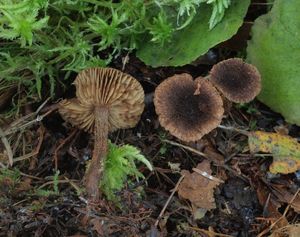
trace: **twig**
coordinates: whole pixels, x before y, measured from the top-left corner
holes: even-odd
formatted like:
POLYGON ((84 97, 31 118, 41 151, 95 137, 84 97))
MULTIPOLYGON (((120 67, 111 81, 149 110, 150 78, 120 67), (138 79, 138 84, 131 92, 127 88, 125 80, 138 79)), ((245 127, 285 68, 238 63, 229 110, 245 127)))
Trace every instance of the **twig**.
POLYGON ((165 211, 171 200, 178 188, 180 183, 181 183, 184 177, 184 175, 182 175, 178 181, 170 196, 169 197, 160 213, 154 225, 155 229, 158 226, 159 222, 164 214, 165 211))
POLYGON ((78 195, 78 196, 82 194, 83 191, 79 188, 79 186, 75 184, 73 180, 71 180, 64 176, 65 180, 67 180, 71 186, 75 189, 78 195))
POLYGON ((8 158, 9 166, 13 166, 13 153, 11 147, 7 138, 6 137, 6 136, 1 128, 0 127, 0 132, 1 140, 4 145, 5 149, 6 149, 8 158))
POLYGON ((271 193, 269 193, 269 194, 263 208, 263 216, 266 216, 267 211, 269 210, 267 209, 269 205, 271 196, 271 193))
POLYGON ((200 232, 202 232, 209 235, 210 236, 214 236, 227 237, 231 237, 233 236, 229 235, 213 232, 215 231, 210 231, 202 229, 195 227, 189 227, 190 229, 200 232))
POLYGON ((193 148, 179 143, 165 139, 164 139, 161 141, 175 146, 181 147, 187 150, 197 154, 206 158, 210 160, 212 160, 212 159, 208 157, 205 153, 199 151, 193 148))
POLYGON ((58 152, 72 137, 73 139, 75 135, 78 130, 76 129, 74 129, 67 138, 66 138, 60 142, 60 143, 55 150, 54 153, 53 157, 55 166, 55 171, 57 171, 58 167, 58 152))
POLYGON ((248 136, 249 134, 249 132, 245 130, 240 129, 230 126, 228 127, 223 125, 219 125, 218 128, 220 128, 226 130, 234 131, 242 134, 248 136))
POLYGON ((21 160, 29 159, 29 158, 38 154, 40 150, 40 148, 42 144, 44 135, 44 131, 45 131, 43 126, 42 125, 39 129, 39 133, 40 133, 39 137, 38 144, 34 151, 31 152, 22 156, 14 158, 14 162, 23 161, 21 160))
POLYGON ((287 213, 293 202, 297 196, 300 191, 300 188, 299 188, 294 195, 289 203, 285 209, 285 210, 282 216, 279 218, 266 229, 259 234, 258 237, 260 237, 264 235, 273 229, 274 226, 281 220, 285 217, 287 213))
POLYGON ((299 188, 294 195, 288 205, 285 209, 284 214, 283 212, 283 217, 285 217, 289 209, 296 198, 299 192, 300 192, 300 188, 299 188))
POLYGON ((22 176, 37 180, 40 180, 41 181, 45 179, 41 178, 31 175, 25 174, 27 173, 20 172, 20 176, 21 174, 22 176))
POLYGON ((20 124, 24 123, 24 121, 28 119, 37 115, 38 115, 38 114, 48 101, 51 98, 46 99, 41 105, 40 105, 36 111, 29 114, 25 115, 14 121, 10 124, 6 130, 5 129, 5 135, 7 135, 7 133, 6 132, 10 130, 11 129, 17 128, 19 125, 20 124))
POLYGON ((221 164, 208 156, 208 155, 193 148, 185 145, 165 139, 163 139, 162 142, 168 143, 175 146, 181 147, 196 154, 204 157, 210 161, 214 162, 217 166, 220 166, 227 170, 231 172, 235 175, 240 178, 244 181, 248 183, 249 183, 249 181, 247 177, 242 174, 237 174, 237 172, 228 166, 224 164, 221 164))
POLYGON ((57 106, 53 106, 50 110, 41 115, 37 115, 37 113, 35 112, 25 116, 21 118, 16 122, 14 122, 11 124, 10 124, 8 128, 3 132, 5 134, 0 134, 0 138, 1 137, 8 135, 26 128, 31 126, 36 123, 41 121, 47 116, 58 108, 57 106), (36 115, 36 118, 30 121, 26 122, 23 121, 25 120, 36 115), (21 125, 18 125, 19 124, 21 125))
POLYGON ((70 183, 70 181, 78 181, 76 180, 59 180, 55 181, 49 181, 43 184, 39 187, 37 188, 40 189, 41 189, 45 187, 46 186, 54 184, 56 182, 59 184, 70 183))
POLYGON ((220 183, 224 183, 224 181, 215 177, 211 175, 206 172, 196 168, 193 168, 192 170, 197 173, 210 180, 220 183))
POLYGON ((37 114, 42 110, 47 103, 51 98, 52 97, 48 97, 38 108, 35 112, 37 114))

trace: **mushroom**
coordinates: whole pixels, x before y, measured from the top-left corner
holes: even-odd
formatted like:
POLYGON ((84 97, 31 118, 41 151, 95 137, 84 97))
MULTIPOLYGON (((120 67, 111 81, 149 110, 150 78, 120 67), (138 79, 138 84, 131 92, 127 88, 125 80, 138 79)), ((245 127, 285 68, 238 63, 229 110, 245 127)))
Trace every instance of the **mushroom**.
POLYGON ((237 58, 232 58, 220 62, 213 66, 210 72, 210 80, 215 87, 229 100, 238 103, 243 103, 248 102, 254 99, 259 93, 261 89, 261 77, 259 72, 256 67, 250 64, 246 63, 241 59, 237 58))
POLYGON ((221 123, 222 116, 224 112, 222 99, 215 88, 211 84, 209 81, 201 77, 197 77, 194 81, 191 75, 184 73, 182 74, 177 74, 164 80, 155 90, 154 101, 155 109, 159 119, 160 124, 174 136, 186 142, 199 140, 204 135, 208 133, 215 128, 221 123))
POLYGON ((139 120, 144 108, 144 92, 141 85, 135 78, 116 69, 110 68, 90 68, 80 72, 74 82, 76 89, 76 98, 63 100, 59 104, 59 111, 63 118, 74 126, 76 126, 90 133, 94 133, 94 148, 91 162, 88 168, 85 179, 86 185, 86 190, 89 198, 93 201, 99 200, 99 181, 103 172, 104 161, 107 154, 107 139, 108 133, 117 129, 134 127, 139 120))

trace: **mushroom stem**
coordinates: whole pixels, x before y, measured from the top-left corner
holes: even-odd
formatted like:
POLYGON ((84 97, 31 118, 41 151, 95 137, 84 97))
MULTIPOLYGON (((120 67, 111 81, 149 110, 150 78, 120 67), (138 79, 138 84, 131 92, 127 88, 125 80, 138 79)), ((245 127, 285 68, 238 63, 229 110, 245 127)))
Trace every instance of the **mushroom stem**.
POLYGON ((104 106, 97 106, 94 111, 95 115, 95 120, 94 137, 95 135, 94 143, 94 147, 92 159, 86 174, 86 189, 88 196, 91 201, 98 201, 100 196, 99 189, 99 182, 102 176, 104 167, 104 162, 107 155, 107 148, 108 126, 108 108, 104 106))

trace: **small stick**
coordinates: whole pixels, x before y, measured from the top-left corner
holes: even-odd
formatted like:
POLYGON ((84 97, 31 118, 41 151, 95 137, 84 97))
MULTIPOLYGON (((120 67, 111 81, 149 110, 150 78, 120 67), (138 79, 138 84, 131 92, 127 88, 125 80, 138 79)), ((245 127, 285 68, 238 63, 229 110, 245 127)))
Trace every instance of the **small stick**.
POLYGON ((60 143, 55 150, 54 153, 53 157, 55 166, 55 171, 59 170, 58 169, 58 153, 61 148, 72 138, 74 138, 75 135, 77 131, 77 129, 74 129, 67 138, 66 138, 60 142, 60 143))
POLYGON ((41 189, 49 185, 51 185, 55 183, 56 182, 59 184, 71 183, 69 182, 72 181, 73 182, 78 180, 57 180, 57 181, 53 182, 55 181, 49 181, 43 184, 39 187, 36 189, 41 189))
POLYGON ((45 179, 41 178, 31 175, 25 174, 27 173, 20 172, 20 176, 21 175, 25 177, 37 180, 41 181, 45 179))
POLYGON ((288 205, 285 209, 285 210, 282 216, 279 218, 266 229, 259 234, 258 237, 260 237, 272 230, 275 225, 281 220, 285 217, 290 207, 295 199, 298 195, 300 191, 300 188, 299 188, 294 195, 288 205))
POLYGON ((210 161, 214 162, 217 166, 220 166, 233 173, 240 178, 246 182, 249 183, 249 181, 247 177, 246 177, 242 174, 237 174, 237 172, 228 166, 224 164, 220 164, 211 158, 206 154, 195 149, 191 147, 183 145, 179 143, 164 139, 163 138, 162 142, 165 142, 175 146, 181 147, 196 154, 204 157, 210 161))
POLYGON ((43 126, 41 126, 38 130, 40 134, 39 133, 39 138, 37 146, 33 151, 27 154, 25 154, 22 156, 17 157, 12 160, 15 162, 16 162, 31 158, 33 156, 37 155, 39 152, 43 141, 44 135, 45 130, 43 126))
POLYGON ((249 132, 245 130, 239 129, 231 126, 229 127, 223 125, 219 125, 218 128, 220 128, 226 130, 234 131, 242 134, 248 136, 249 134, 249 132))
POLYGON ((11 147, 7 138, 6 137, 6 136, 1 128, 0 127, 0 132, 1 140, 4 145, 5 148, 7 152, 8 158, 9 166, 13 166, 13 153, 11 147))
POLYGON ((76 185, 74 181, 69 179, 68 178, 64 176, 65 180, 69 181, 70 185, 75 189, 79 197, 79 194, 80 196, 83 191, 78 187, 80 186, 76 185))
POLYGON ((37 115, 49 100, 51 98, 49 98, 45 100, 39 107, 36 111, 23 116, 12 122, 5 131, 5 136, 6 135, 8 134, 6 132, 10 130, 11 129, 18 127, 18 125, 23 123, 28 119, 37 115))
POLYGON ((193 168, 192 170, 197 173, 201 175, 210 180, 220 183, 224 183, 224 181, 215 177, 211 175, 206 172, 196 168, 193 168))
POLYGON ((212 231, 202 229, 195 227, 189 227, 190 229, 200 232, 202 232, 209 235, 209 236, 213 236, 228 237, 232 237, 232 235, 228 235, 219 233, 212 231))
POLYGON ((21 119, 23 119, 23 121, 29 118, 34 115, 36 115, 36 112, 33 113, 29 116, 27 115, 19 119, 21 124, 22 125, 17 126, 13 121, 13 123, 9 125, 8 129, 7 129, 2 133, 4 134, 0 134, 0 137, 2 137, 10 134, 21 130, 33 125, 34 124, 41 121, 47 116, 58 108, 57 106, 53 106, 50 110, 41 115, 37 115, 35 119, 32 120, 22 124, 21 121, 22 123, 21 119))
POLYGON ((161 141, 175 146, 181 147, 187 150, 195 153, 208 159, 211 160, 206 154, 197 150, 193 148, 179 143, 165 139, 164 139, 161 141))
POLYGON ((171 200, 178 188, 180 183, 181 183, 184 177, 184 175, 182 175, 178 181, 170 196, 169 197, 160 213, 154 225, 155 228, 157 228, 157 227, 159 223, 159 222, 164 214, 165 211, 171 200))

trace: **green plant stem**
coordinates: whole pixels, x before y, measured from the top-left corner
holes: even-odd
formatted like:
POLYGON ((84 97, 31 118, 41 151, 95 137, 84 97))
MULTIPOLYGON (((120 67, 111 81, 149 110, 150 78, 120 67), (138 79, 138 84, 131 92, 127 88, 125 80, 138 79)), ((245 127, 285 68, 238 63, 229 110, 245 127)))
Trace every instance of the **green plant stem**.
POLYGON ((107 146, 108 126, 108 107, 99 106, 94 109, 95 122, 94 135, 95 136, 94 143, 94 147, 92 159, 86 174, 86 189, 89 200, 94 202, 98 201, 100 196, 99 187, 99 182, 103 174, 104 162, 107 155, 107 150, 108 150, 107 146))

